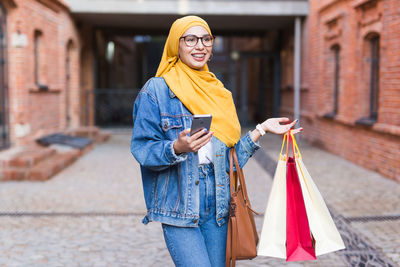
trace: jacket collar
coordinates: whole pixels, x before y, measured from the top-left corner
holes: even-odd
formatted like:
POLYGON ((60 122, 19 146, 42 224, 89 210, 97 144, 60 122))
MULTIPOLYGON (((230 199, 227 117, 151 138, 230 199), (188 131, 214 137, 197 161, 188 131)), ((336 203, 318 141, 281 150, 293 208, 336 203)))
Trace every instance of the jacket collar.
POLYGON ((169 90, 169 94, 170 98, 172 98, 176 97, 176 96, 170 88, 169 90))

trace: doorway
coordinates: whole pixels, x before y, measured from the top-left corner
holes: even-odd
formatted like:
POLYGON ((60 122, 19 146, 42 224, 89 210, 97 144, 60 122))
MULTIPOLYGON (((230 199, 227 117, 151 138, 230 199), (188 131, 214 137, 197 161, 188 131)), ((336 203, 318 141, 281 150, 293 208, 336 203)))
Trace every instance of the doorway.
POLYGON ((270 117, 279 117, 280 97, 280 72, 281 66, 279 53, 273 52, 241 52, 239 62, 241 71, 240 76, 240 98, 238 110, 238 116, 243 124, 247 124, 255 122, 261 122, 270 117))
POLYGON ((129 33, 122 34, 105 32, 98 29, 95 35, 97 68, 96 75, 96 86, 94 91, 95 107, 95 124, 102 127, 130 127, 132 123, 132 109, 134 101, 138 93, 147 80, 155 76, 162 53, 166 36, 129 33))

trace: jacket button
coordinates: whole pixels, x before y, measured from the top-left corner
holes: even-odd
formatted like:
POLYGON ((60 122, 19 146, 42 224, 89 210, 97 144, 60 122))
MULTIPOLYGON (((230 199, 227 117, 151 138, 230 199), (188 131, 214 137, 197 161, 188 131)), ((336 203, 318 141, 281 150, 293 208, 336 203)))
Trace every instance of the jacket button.
POLYGON ((194 183, 197 185, 199 185, 199 181, 198 180, 194 183))
POLYGON ((193 223, 197 223, 197 219, 193 219, 193 223))

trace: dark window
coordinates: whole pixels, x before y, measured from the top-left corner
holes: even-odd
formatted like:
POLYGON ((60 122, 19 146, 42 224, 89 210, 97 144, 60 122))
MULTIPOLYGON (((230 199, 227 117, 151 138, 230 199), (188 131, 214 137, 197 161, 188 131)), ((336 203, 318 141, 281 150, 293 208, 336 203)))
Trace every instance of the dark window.
POLYGON ((70 128, 71 117, 70 100, 71 80, 71 59, 73 47, 73 43, 71 39, 67 44, 66 55, 66 89, 65 93, 66 109, 66 126, 70 128))
POLYGON ((365 104, 369 106, 369 114, 365 114, 365 116, 356 121, 356 124, 367 126, 372 126, 377 122, 378 116, 379 87, 379 77, 380 45, 380 39, 379 35, 375 33, 371 33, 366 37, 365 41, 366 47, 365 45, 366 60, 367 66, 364 70, 366 75, 369 88, 369 103, 365 104))
POLYGON ((43 62, 42 61, 43 52, 42 43, 42 32, 38 30, 35 30, 34 37, 34 75, 35 83, 39 90, 47 90, 49 89, 47 85, 43 84, 41 80, 41 70, 43 62))
POLYGON ((9 103, 8 98, 8 74, 7 67, 8 63, 7 54, 7 35, 6 28, 7 30, 6 19, 6 13, 4 8, 0 2, 0 149, 8 148, 10 144, 9 135, 10 128, 9 125, 9 103))
POLYGON ((333 104, 332 111, 331 109, 328 113, 324 114, 324 118, 331 119, 335 118, 338 113, 338 99, 339 95, 340 65, 340 47, 339 45, 335 45, 331 47, 330 51, 329 70, 328 74, 329 74, 328 78, 329 82, 329 87, 333 89, 331 94, 333 95, 329 96, 330 101, 332 96, 332 102, 331 102, 333 104))
POLYGON ((379 91, 379 63, 380 59, 379 52, 380 51, 379 44, 380 39, 379 36, 376 36, 370 39, 371 57, 371 61, 370 90, 370 118, 376 120, 377 120, 378 109, 379 91))
POLYGON ((38 85, 39 83, 40 64, 40 52, 41 38, 42 34, 40 31, 36 30, 34 33, 34 76, 35 84, 38 85))
POLYGON ((340 58, 340 47, 336 45, 332 49, 334 60, 334 72, 333 95, 334 102, 333 113, 336 115, 338 112, 338 104, 339 86, 339 82, 340 58))

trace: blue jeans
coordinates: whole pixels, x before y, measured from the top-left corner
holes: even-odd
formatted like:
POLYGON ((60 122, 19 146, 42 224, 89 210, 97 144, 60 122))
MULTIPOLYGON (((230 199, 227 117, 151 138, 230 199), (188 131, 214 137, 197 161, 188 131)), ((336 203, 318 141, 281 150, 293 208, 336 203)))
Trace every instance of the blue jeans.
POLYGON ((162 224, 165 241, 170 254, 176 266, 189 267, 193 266, 204 267, 225 267, 227 229, 229 225, 226 223, 219 227, 216 222, 216 199, 215 195, 216 189, 213 164, 199 165, 199 172, 200 218, 198 227, 180 227, 162 224))

